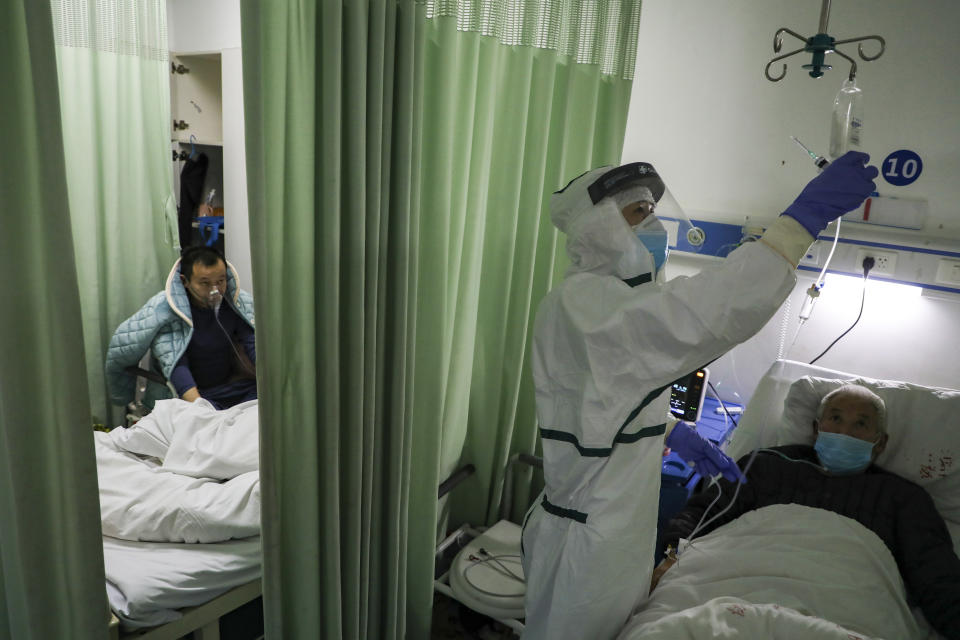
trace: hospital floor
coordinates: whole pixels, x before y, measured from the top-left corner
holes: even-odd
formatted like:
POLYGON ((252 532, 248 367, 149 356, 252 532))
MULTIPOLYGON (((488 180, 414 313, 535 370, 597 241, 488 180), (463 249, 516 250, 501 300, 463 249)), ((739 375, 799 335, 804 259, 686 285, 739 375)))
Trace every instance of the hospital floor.
POLYGON ((441 594, 435 594, 434 599, 431 636, 431 640, 448 640, 459 639, 482 640, 506 640, 517 638, 508 627, 491 619, 471 611, 457 602, 441 594))

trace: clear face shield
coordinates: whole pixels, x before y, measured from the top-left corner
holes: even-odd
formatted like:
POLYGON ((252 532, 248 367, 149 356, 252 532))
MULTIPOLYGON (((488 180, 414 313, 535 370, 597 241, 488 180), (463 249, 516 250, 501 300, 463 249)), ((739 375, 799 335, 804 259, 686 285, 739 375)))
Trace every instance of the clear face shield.
POLYGON ((695 226, 668 188, 665 188, 662 196, 656 204, 654 211, 656 218, 661 221, 668 234, 670 246, 682 251, 695 252, 700 252, 703 248, 706 238, 705 232, 699 227, 695 226))
POLYGON ((605 173, 587 188, 594 203, 605 197, 613 199, 621 210, 625 219, 656 260, 658 272, 669 246, 681 251, 698 252, 704 248, 705 232, 694 225, 676 199, 650 164, 639 162, 620 166, 605 173), (665 232, 666 240, 661 237, 665 232))

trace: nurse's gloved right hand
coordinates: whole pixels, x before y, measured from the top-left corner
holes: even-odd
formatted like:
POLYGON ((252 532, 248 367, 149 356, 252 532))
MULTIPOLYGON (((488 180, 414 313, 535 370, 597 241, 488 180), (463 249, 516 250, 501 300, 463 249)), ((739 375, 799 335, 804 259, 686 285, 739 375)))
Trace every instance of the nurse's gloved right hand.
POLYGON ((745 482, 745 478, 733 459, 726 455, 714 444, 700 435, 694 428, 683 422, 678 422, 666 439, 665 444, 678 454, 682 459, 689 463, 693 463, 698 473, 707 478, 722 474, 724 478, 732 482, 738 481, 745 482))
POLYGON ((833 162, 817 177, 811 180, 796 199, 782 214, 794 218, 815 238, 830 222, 844 214, 855 209, 877 189, 873 180, 880 173, 876 167, 866 165, 870 157, 866 153, 850 151, 833 162))

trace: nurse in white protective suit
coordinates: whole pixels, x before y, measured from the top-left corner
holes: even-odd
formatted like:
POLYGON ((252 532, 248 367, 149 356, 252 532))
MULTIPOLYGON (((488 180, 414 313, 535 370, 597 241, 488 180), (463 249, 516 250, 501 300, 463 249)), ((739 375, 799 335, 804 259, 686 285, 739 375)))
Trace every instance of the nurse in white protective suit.
POLYGON ((758 241, 742 245, 721 262, 691 277, 678 277, 666 282, 660 275, 667 248, 663 226, 650 211, 666 190, 651 164, 641 163, 595 169, 577 178, 550 198, 552 222, 565 233, 571 265, 563 282, 543 299, 536 317, 533 350, 533 372, 544 461, 545 491, 527 513, 523 534, 523 565, 527 580, 525 640, 600 640, 613 637, 648 592, 653 565, 661 466, 664 443, 708 476, 741 477, 735 463, 681 422, 668 431, 669 389, 673 382, 707 364, 757 332, 768 321, 794 287, 797 262, 830 221, 858 207, 875 188, 876 168, 866 166, 868 155, 850 151, 813 180, 758 241))

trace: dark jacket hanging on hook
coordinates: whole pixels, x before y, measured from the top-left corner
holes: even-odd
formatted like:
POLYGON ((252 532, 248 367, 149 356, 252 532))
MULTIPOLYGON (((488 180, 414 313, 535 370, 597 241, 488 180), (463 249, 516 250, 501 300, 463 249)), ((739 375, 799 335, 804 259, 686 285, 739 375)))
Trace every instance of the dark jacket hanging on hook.
POLYGON ((201 201, 202 190, 208 166, 208 156, 201 152, 192 159, 187 159, 183 165, 180 178, 180 195, 178 211, 178 223, 180 243, 181 247, 187 247, 191 245, 192 231, 192 222, 195 216, 196 209, 201 201))

